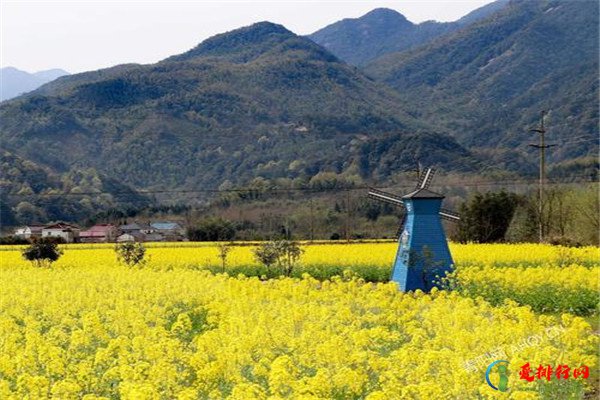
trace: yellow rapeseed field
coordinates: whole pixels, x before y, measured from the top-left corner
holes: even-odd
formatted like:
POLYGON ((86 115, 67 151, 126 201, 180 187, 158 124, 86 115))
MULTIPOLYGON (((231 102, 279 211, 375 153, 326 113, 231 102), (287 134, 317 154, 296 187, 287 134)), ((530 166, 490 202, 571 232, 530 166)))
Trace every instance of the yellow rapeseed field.
MULTIPOLYGON (((461 399, 490 398, 537 399, 542 386, 553 382, 529 382, 519 379, 519 367, 526 363, 591 367, 590 379, 564 381, 576 390, 582 381, 589 394, 597 390, 598 336, 584 319, 567 313, 543 315, 507 299, 493 303, 458 292, 435 291, 431 294, 400 294, 393 283, 370 283, 346 277, 320 281, 307 276, 301 279, 286 278, 263 281, 258 278, 234 277, 195 269, 207 263, 218 266, 217 247, 184 245, 149 247, 150 262, 144 268, 128 268, 117 264, 112 246, 66 246, 64 255, 53 267, 37 269, 20 258, 19 249, 0 252, 0 399, 284 399, 461 399), (494 392, 485 382, 485 367, 497 358, 509 359, 509 393, 494 392)), ((551 283, 572 293, 597 284, 598 254, 595 247, 569 250, 540 245, 452 245, 453 258, 466 266, 457 270, 466 286, 475 281, 485 286, 518 287, 524 294, 535 290, 535 282, 551 283)), ((337 263, 348 269, 374 266, 388 269, 396 247, 394 243, 307 245, 302 261, 306 265, 327 266, 337 263)), ((254 264, 249 246, 234 247, 228 261, 231 266, 254 264)))
MULTIPOLYGON (((600 250, 596 247, 567 248, 542 244, 460 244, 450 243, 450 250, 457 265, 485 265, 526 265, 548 263, 557 264, 566 261, 600 265, 600 250)), ((303 265, 337 265, 350 268, 364 265, 390 268, 397 248, 397 243, 388 241, 383 242, 318 244, 302 243, 305 251, 301 261, 303 265)), ((158 268, 195 265, 201 266, 219 265, 217 243, 153 243, 147 244, 150 263, 158 268)), ((60 246, 66 251, 55 266, 72 266, 80 264, 84 260, 111 266, 116 263, 113 244, 76 244, 60 246)), ((258 265, 252 254, 253 243, 236 243, 228 257, 228 266, 248 265, 258 265)), ((0 268, 6 266, 26 265, 20 254, 21 246, 5 246, 0 249, 0 268)))

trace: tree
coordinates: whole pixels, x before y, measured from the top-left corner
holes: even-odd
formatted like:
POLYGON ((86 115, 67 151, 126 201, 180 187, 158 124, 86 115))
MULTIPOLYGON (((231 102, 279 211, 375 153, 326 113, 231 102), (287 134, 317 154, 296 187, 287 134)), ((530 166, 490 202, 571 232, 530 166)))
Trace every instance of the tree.
MULTIPOLYGON (((598 232, 600 232, 600 204, 597 185, 571 187, 565 186, 548 188, 544 197, 543 213, 541 217, 545 241, 555 244, 570 246, 582 244, 592 244, 597 245, 599 241, 598 232)), ((538 205, 539 198, 537 193, 531 192, 528 196, 521 198, 506 236, 507 240, 515 242, 539 241, 539 227, 540 217, 538 205)))
POLYGON ((507 192, 503 190, 498 192, 477 193, 467 201, 460 206, 461 219, 458 224, 457 240, 461 242, 473 242, 482 243, 503 241, 520 199, 516 194, 507 192))
POLYGON ((28 224, 31 223, 37 223, 44 220, 44 216, 42 210, 30 203, 26 201, 22 201, 16 206, 15 210, 15 214, 16 218, 19 222, 28 224))
POLYGON ((58 248, 57 244, 54 241, 40 240, 33 243, 22 251, 22 255, 26 260, 31 261, 34 266, 39 267, 50 267, 52 263, 58 260, 62 254, 62 250, 58 248))
POLYGON ((276 246, 274 241, 270 241, 264 243, 258 247, 253 250, 254 256, 255 259, 269 269, 270 269, 273 264, 277 261, 276 246))
POLYGON ((268 268, 270 268, 275 264, 284 276, 291 276, 292 272, 299 261, 301 256, 304 252, 296 241, 280 240, 266 242, 253 250, 255 258, 256 259, 268 268))
POLYGON ((142 243, 130 242, 126 242, 122 243, 117 243, 115 246, 115 251, 117 255, 117 259, 120 263, 124 264, 129 267, 132 267, 138 265, 143 265, 146 251, 145 247, 142 243))
POLYGON ((218 247, 218 252, 219 252, 218 256, 221 260, 222 264, 222 272, 225 272, 226 268, 227 259, 228 255, 232 248, 230 244, 220 244, 218 247))
POLYGON ((589 185, 589 187, 579 190, 576 193, 575 217, 577 218, 578 226, 577 232, 576 232, 583 242, 595 245, 600 245, 600 199, 597 185, 589 185))

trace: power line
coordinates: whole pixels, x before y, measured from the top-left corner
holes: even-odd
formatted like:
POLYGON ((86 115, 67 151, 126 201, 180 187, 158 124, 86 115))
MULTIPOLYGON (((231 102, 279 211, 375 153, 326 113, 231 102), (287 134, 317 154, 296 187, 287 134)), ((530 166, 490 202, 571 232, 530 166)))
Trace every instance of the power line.
MULTIPOLYGON (((245 188, 223 189, 183 189, 161 190, 135 190, 124 192, 117 192, 99 191, 87 192, 39 193, 26 194, 10 193, 3 194, 3 196, 18 197, 32 197, 49 198, 79 196, 95 196, 104 194, 114 196, 139 196, 157 194, 190 194, 205 193, 209 194, 222 193, 275 193, 298 192, 318 193, 352 191, 367 190, 373 187, 379 189, 402 188, 412 188, 415 184, 398 184, 396 185, 388 185, 383 187, 371 186, 338 187, 330 188, 245 188)), ((460 187, 493 186, 530 185, 537 182, 537 180, 531 180, 513 179, 515 180, 495 181, 474 181, 456 182, 439 185, 434 185, 437 187, 460 187)), ((546 182, 547 185, 574 184, 590 183, 589 176, 582 175, 578 176, 571 176, 562 180, 555 180, 551 182, 546 182), (588 179, 585 181, 574 181, 574 179, 588 179)))

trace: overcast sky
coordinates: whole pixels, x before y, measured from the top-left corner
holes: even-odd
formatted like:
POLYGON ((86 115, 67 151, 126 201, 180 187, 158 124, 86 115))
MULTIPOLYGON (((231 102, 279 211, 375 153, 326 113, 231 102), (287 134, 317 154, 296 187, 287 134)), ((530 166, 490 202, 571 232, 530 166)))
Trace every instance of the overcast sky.
POLYGON ((284 0, 264 2, 244 0, 230 1, 176 0, 172 1, 140 0, 115 1, 81 0, 62 1, 0 0, 0 66, 12 66, 31 72, 60 67, 72 73, 102 68, 125 63, 152 63, 187 50, 212 35, 264 20, 280 23, 297 34, 308 34, 343 18, 356 18, 377 7, 396 9, 414 23, 427 20, 453 21, 493 0, 454 0, 340 1, 298 1, 284 0))

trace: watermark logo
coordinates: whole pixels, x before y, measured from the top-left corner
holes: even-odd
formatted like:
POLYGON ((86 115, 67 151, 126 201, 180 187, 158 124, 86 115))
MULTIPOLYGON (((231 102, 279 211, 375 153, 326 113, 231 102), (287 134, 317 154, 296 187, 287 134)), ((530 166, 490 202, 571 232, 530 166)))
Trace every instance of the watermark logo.
MULTIPOLYGON (((572 378, 575 381, 580 381, 584 379, 588 379, 590 375, 590 370, 588 366, 584 365, 572 368, 568 365, 564 364, 560 364, 555 366, 541 364, 537 367, 532 367, 529 362, 520 367, 519 374, 519 379, 529 382, 536 380, 545 380, 548 382, 553 381, 559 384, 572 378)), ((488 385, 496 391, 505 392, 509 391, 508 384, 508 365, 510 363, 506 360, 497 360, 488 365, 485 374, 485 379, 488 385)), ((580 387, 574 384, 571 389, 577 389, 580 387)))
POLYGON ((552 380, 554 377, 558 380, 564 379, 564 380, 572 378, 577 379, 581 378, 584 379, 588 379, 590 375, 589 367, 585 365, 573 368, 565 364, 560 364, 556 366, 548 365, 540 365, 532 370, 532 367, 529 362, 521 366, 519 373, 521 379, 532 383, 535 379, 540 380, 546 379, 548 381, 552 380))
POLYGON ((508 391, 508 368, 507 370, 508 361, 504 360, 496 360, 489 365, 486 370, 485 377, 487 384, 493 389, 502 392, 508 391), (491 382, 490 377, 493 371, 494 366, 497 366, 496 373, 498 376, 497 383, 498 381, 498 386, 496 386, 491 382))
POLYGON ((545 342, 557 339, 567 329, 561 326, 552 326, 545 329, 543 332, 525 337, 516 342, 499 346, 484 353, 472 359, 464 361, 464 368, 469 372, 476 372, 481 371, 487 366, 495 360, 506 360, 519 354, 525 349, 538 346, 545 342))

